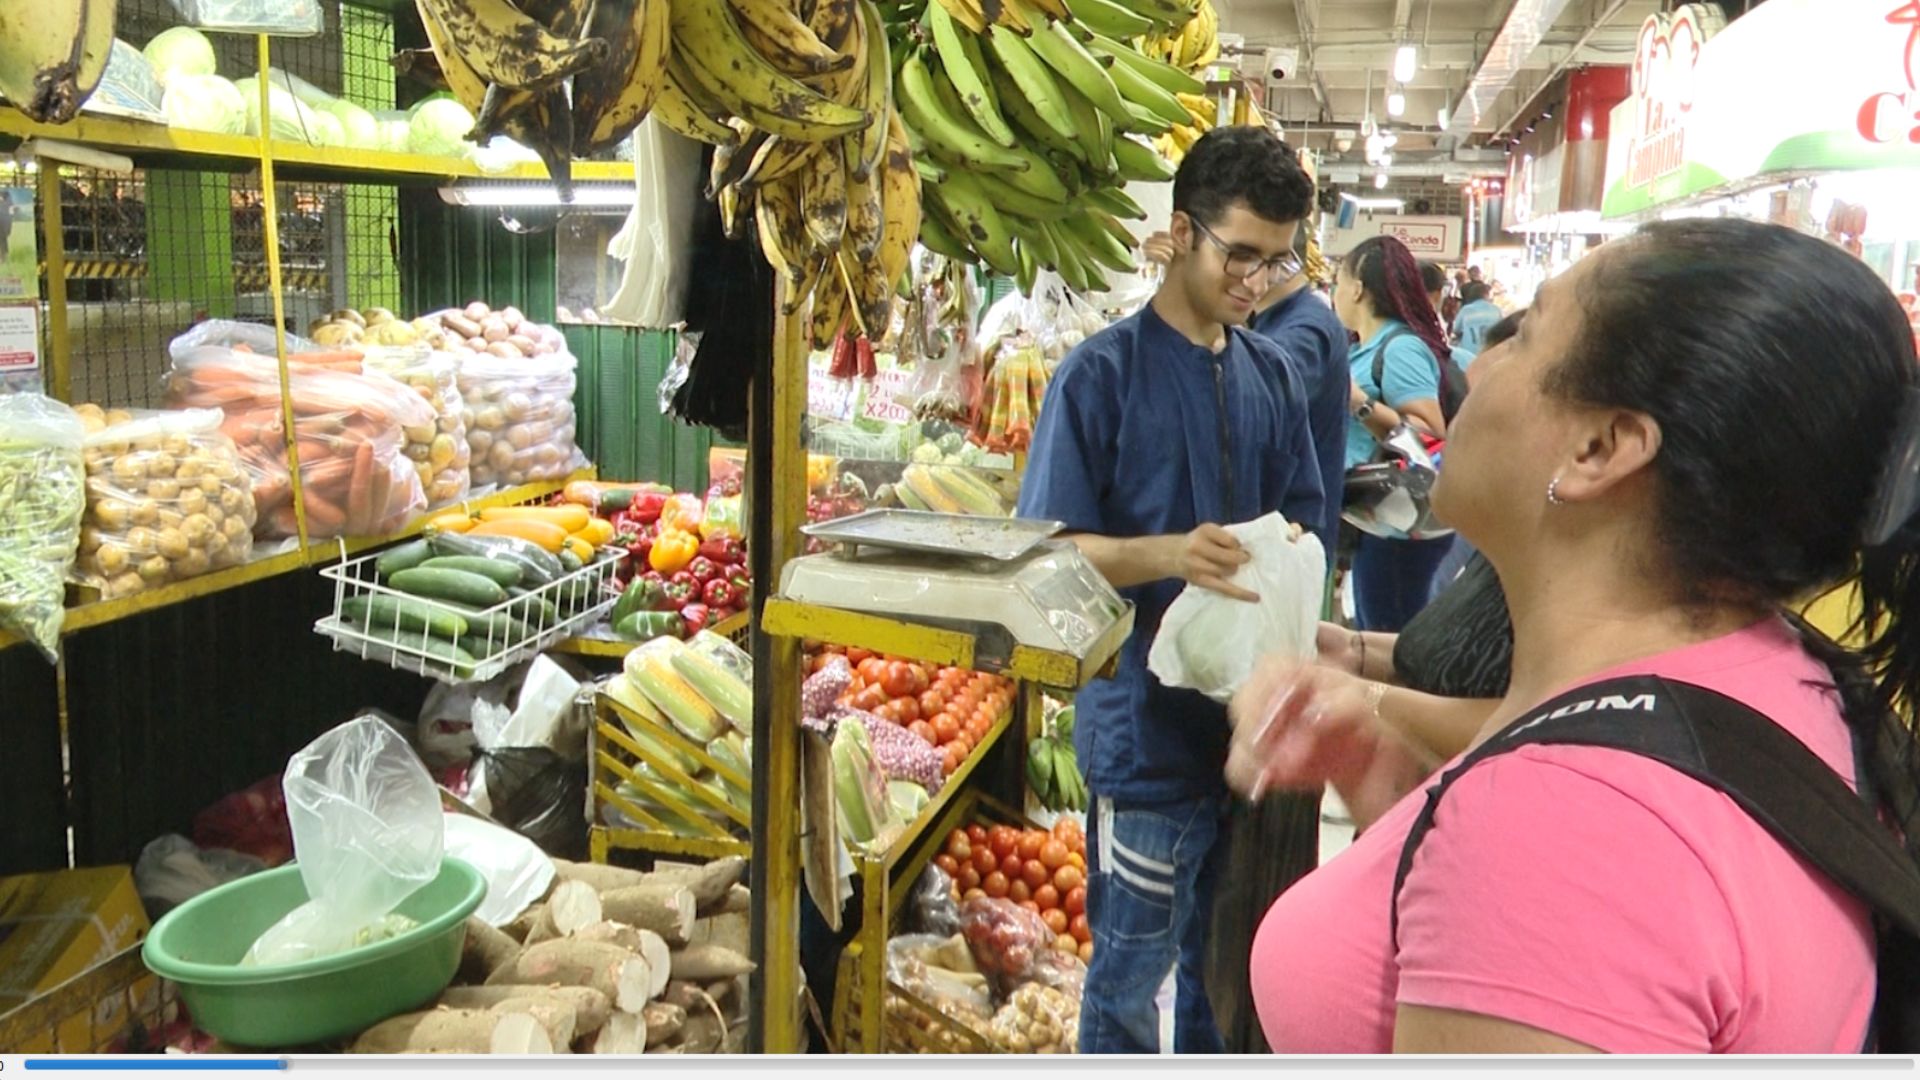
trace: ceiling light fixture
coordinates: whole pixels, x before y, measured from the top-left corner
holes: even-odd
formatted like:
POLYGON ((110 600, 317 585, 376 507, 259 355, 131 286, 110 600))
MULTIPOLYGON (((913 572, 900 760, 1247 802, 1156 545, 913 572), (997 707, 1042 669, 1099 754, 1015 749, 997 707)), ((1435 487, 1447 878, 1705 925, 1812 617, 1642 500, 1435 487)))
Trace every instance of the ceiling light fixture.
POLYGON ((1389 92, 1386 101, 1386 110, 1389 116, 1398 117, 1404 113, 1406 104, 1405 95, 1399 91, 1389 92))
POLYGON ((1396 51, 1393 63, 1392 72, 1394 79, 1401 83, 1409 83, 1417 72, 1418 58, 1416 47, 1411 44, 1402 44, 1396 51))
POLYGON ((1376 189, 1385 189, 1388 183, 1388 176, 1384 172, 1375 174, 1374 185, 1376 189))

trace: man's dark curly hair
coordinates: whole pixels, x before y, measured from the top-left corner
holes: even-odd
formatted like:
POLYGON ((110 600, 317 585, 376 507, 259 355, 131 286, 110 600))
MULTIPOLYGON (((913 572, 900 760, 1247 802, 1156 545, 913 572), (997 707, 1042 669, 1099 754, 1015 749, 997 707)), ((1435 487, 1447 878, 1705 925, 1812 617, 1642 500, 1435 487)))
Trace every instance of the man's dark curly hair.
POLYGON ((1315 189, 1290 146, 1264 127, 1230 126, 1213 129, 1195 142, 1179 166, 1173 184, 1173 207, 1205 225, 1217 222, 1233 204, 1240 203, 1260 217, 1279 223, 1298 221, 1311 215, 1315 189))

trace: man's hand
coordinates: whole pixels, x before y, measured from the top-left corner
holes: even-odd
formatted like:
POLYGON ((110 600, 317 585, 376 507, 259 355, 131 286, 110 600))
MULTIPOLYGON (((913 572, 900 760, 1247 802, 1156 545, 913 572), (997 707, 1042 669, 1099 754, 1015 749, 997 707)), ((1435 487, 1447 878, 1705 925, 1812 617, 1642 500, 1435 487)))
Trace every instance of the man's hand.
POLYGON ((1172 574, 1198 586, 1238 600, 1253 603, 1260 602, 1258 594, 1233 585, 1230 580, 1241 566, 1250 561, 1251 557, 1232 534, 1218 524, 1203 524, 1185 536, 1172 538, 1178 545, 1172 574))
POLYGON ((1176 251, 1173 240, 1168 232, 1158 231, 1148 236, 1141 244, 1142 254, 1151 262, 1164 266, 1170 265, 1176 251))

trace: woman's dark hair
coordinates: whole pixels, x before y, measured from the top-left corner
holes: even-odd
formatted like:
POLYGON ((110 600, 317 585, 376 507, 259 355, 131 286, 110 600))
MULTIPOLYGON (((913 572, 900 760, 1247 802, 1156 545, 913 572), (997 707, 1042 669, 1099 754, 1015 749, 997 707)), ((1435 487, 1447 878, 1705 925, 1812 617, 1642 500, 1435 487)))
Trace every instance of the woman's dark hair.
POLYGON ((1173 182, 1172 207, 1207 225, 1215 224, 1237 202, 1260 217, 1279 223, 1301 221, 1313 211, 1314 187, 1289 145, 1265 128, 1245 125, 1214 128, 1195 142, 1181 162, 1173 182))
POLYGON ((1451 354, 1447 335, 1425 287, 1419 264, 1405 245, 1394 237, 1376 236, 1363 241, 1349 253, 1343 264, 1347 272, 1355 275, 1368 295, 1375 314, 1381 317, 1398 319, 1428 346, 1437 361, 1451 354))
POLYGON ((1579 299, 1585 317, 1578 342, 1546 378, 1545 390, 1573 402, 1645 412, 1659 424, 1663 439, 1652 469, 1657 480, 1657 530, 1670 576, 1690 603, 1732 603, 1762 610, 1790 604, 1858 570, 1863 607, 1858 629, 1867 643, 1857 655, 1807 632, 1809 649, 1832 666, 1851 723, 1881 745, 1874 772, 1905 825, 1913 825, 1912 736, 1886 725, 1894 701, 1920 702, 1920 562, 1912 544, 1865 549, 1863 535, 1908 397, 1920 380, 1913 335, 1891 290, 1862 263, 1833 244, 1785 228, 1732 219, 1656 223, 1609 247, 1579 299))

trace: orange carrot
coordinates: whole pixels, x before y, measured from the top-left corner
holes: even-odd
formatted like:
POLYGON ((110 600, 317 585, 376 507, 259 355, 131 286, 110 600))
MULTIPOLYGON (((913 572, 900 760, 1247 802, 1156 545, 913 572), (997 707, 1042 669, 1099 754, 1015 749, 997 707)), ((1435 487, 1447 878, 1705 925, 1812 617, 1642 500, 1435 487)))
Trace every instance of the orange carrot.
POLYGON ((369 531, 371 508, 368 499, 370 484, 370 473, 373 467, 373 448, 370 443, 361 442, 355 452, 347 490, 346 511, 346 528, 351 535, 364 535, 369 531))

